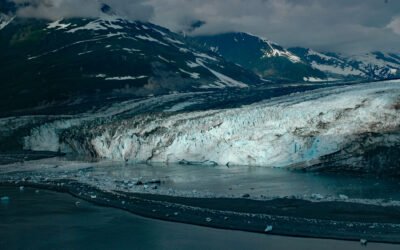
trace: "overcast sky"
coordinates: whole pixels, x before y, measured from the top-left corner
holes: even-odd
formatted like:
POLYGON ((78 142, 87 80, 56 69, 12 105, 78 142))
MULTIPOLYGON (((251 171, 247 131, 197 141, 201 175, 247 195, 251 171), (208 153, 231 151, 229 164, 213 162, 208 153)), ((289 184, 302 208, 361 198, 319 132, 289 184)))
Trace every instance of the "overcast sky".
MULTIPOLYGON (((400 51, 400 0, 103 0, 119 13, 134 19, 153 22, 166 27, 174 31, 189 31, 192 24, 197 21, 202 21, 206 24, 188 33, 195 35, 214 34, 233 31, 249 32, 269 39, 285 46, 301 46, 323 51, 334 51, 348 53, 356 53, 375 50, 400 51)), ((50 18, 55 19, 62 17, 81 16, 89 17, 98 15, 99 0, 8 0, 19 3, 30 2, 32 6, 19 10, 19 15, 50 18)))

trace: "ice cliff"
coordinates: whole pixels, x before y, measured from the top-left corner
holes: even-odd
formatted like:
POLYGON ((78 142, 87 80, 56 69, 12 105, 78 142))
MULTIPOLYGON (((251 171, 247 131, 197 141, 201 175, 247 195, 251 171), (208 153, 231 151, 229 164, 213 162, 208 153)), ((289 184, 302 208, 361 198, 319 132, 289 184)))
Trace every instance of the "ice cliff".
POLYGON ((107 122, 80 123, 75 120, 65 120, 43 125, 33 130, 30 136, 25 138, 25 148, 35 150, 58 150, 116 160, 125 160, 143 162, 173 162, 218 164, 225 165, 284 166, 318 166, 322 164, 332 165, 336 162, 341 165, 361 167, 367 163, 380 165, 388 163, 398 165, 397 153, 400 147, 400 80, 377 82, 350 86, 321 89, 277 98, 239 108, 191 112, 162 112, 138 115, 128 118, 114 119, 107 122))

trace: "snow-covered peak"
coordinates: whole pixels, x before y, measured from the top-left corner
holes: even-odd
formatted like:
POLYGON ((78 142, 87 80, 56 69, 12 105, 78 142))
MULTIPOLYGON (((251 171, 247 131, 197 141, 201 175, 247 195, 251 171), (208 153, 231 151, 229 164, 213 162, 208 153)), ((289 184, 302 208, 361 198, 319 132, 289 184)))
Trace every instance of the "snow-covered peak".
MULTIPOLYGON (((7 32, 1 32, 2 39, 11 41, 14 34, 25 30, 27 26, 32 30, 32 34, 37 31, 42 37, 35 43, 25 43, 23 51, 16 46, 12 46, 8 43, 1 43, 4 53, 0 53, 0 60, 4 64, 17 53, 21 53, 21 60, 18 60, 19 68, 24 68, 32 74, 37 73, 31 65, 39 63, 44 70, 48 68, 54 70, 50 73, 58 79, 65 79, 66 88, 71 89, 71 98, 79 98, 83 95, 90 95, 79 90, 85 85, 70 86, 69 82, 91 82, 98 89, 104 89, 105 95, 133 95, 138 96, 160 95, 172 92, 203 91, 203 89, 244 88, 262 83, 258 76, 252 72, 234 64, 226 61, 219 55, 210 52, 178 34, 160 26, 147 22, 133 21, 115 14, 104 14, 97 18, 69 18, 57 20, 24 19, 20 18, 7 28, 7 32), (75 65, 66 71, 64 65, 75 65)), ((18 88, 26 89, 27 76, 21 76, 22 80, 18 80, 18 88)), ((17 67, 10 70, 3 67, 3 75, 16 75, 17 67)), ((57 93, 50 93, 39 99, 57 95, 57 93)), ((39 78, 47 78, 47 72, 40 74, 39 78)), ((35 99, 32 106, 38 105, 35 99)))
POLYGON ((373 53, 367 53, 359 55, 354 55, 350 56, 350 59, 355 61, 360 62, 364 65, 367 66, 367 65, 381 67, 389 67, 395 69, 399 69, 400 67, 400 59, 394 57, 388 53, 384 53, 377 52, 373 53))
POLYGON ((282 47, 276 43, 264 37, 255 35, 250 33, 239 33, 241 34, 252 37, 258 40, 266 45, 266 48, 262 49, 263 57, 269 58, 274 57, 284 57, 288 59, 294 63, 298 63, 302 60, 297 56, 282 47))
POLYGON ((268 49, 263 50, 264 54, 264 57, 285 57, 294 63, 298 63, 301 62, 301 59, 297 56, 293 54, 285 49, 281 48, 277 48, 279 47, 272 45, 274 44, 267 41, 265 41, 268 45, 270 48, 270 50, 266 50, 268 49))
POLYGON ((307 56, 311 57, 312 56, 318 57, 323 60, 328 61, 333 61, 337 60, 342 62, 344 61, 337 57, 335 57, 329 56, 325 54, 321 53, 311 49, 308 49, 307 56))
POLYGON ((90 31, 99 36, 115 37, 115 36, 133 40, 142 40, 157 43, 166 46, 185 47, 185 42, 179 40, 173 35, 172 35, 167 31, 162 31, 162 28, 159 28, 152 24, 148 23, 144 23, 137 21, 133 21, 117 15, 103 14, 98 19, 82 19, 78 21, 71 19, 64 20, 64 19, 59 20, 48 23, 47 28, 49 30, 53 30, 62 31, 66 33, 73 34, 80 32, 90 31))
POLYGON ((347 55, 336 53, 328 53, 318 52, 311 49, 295 48, 289 50, 301 57, 303 61, 310 64, 314 68, 322 71, 329 76, 343 78, 349 78, 378 79, 382 79, 395 78, 399 76, 400 64, 400 56, 392 53, 377 52, 373 52, 361 54, 347 55))

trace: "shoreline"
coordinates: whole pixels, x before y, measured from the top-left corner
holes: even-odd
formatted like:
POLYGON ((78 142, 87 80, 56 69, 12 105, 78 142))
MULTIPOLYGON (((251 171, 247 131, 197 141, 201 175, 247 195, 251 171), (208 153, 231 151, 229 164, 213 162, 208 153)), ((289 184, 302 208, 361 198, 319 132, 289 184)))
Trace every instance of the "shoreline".
POLYGON ((374 242, 396 244, 400 244, 400 207, 387 207, 335 201, 314 202, 298 199, 281 198, 277 199, 262 201, 245 198, 190 198, 151 194, 137 193, 129 193, 118 191, 109 192, 72 180, 61 180, 56 182, 39 183, 23 182, 1 182, 0 186, 16 187, 23 186, 65 193, 97 205, 125 210, 133 214, 149 218, 214 228, 243 231, 283 236, 358 241, 365 239, 369 242, 374 242))

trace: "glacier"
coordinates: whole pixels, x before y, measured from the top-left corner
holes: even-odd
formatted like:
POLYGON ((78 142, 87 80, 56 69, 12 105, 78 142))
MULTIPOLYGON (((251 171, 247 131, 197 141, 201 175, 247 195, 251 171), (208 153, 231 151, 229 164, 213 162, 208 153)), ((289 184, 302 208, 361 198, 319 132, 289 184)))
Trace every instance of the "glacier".
POLYGON ((227 165, 243 165, 273 167, 309 167, 323 164, 332 165, 332 161, 342 165, 359 168, 366 164, 366 160, 376 167, 396 161, 396 153, 400 147, 400 80, 394 80, 339 87, 333 87, 288 95, 237 108, 200 111, 186 111, 172 112, 168 110, 106 120, 99 122, 79 122, 78 118, 61 120, 34 128, 31 134, 25 138, 25 149, 36 150, 55 150, 106 159, 137 162, 196 163, 227 165), (386 154, 373 154, 384 147, 386 154))

